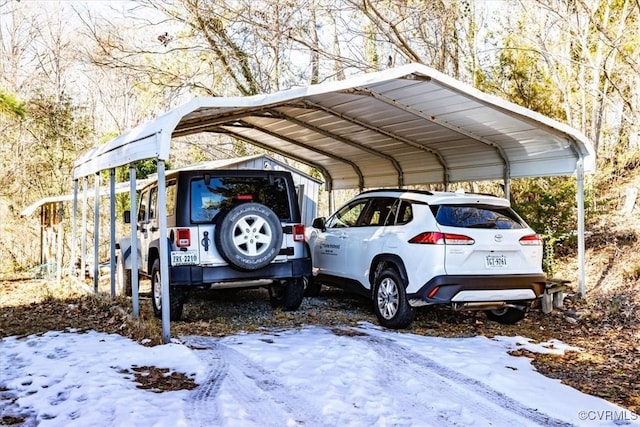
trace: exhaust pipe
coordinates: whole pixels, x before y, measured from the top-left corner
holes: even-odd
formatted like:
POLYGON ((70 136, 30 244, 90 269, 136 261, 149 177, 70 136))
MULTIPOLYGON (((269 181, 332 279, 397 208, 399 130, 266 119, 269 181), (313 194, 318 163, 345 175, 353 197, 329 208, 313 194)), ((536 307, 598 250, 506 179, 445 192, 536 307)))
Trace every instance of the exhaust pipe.
POLYGON ((517 307, 508 303, 504 302, 467 302, 465 303, 453 303, 451 308, 455 311, 468 310, 472 311, 479 310, 492 310, 499 309, 507 307, 517 307))

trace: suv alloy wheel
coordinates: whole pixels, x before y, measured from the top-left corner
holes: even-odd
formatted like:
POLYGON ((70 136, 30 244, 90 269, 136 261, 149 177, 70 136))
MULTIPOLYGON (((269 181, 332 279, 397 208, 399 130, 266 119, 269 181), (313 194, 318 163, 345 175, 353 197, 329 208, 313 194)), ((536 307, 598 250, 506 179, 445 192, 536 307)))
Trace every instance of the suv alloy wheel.
POLYGON ((395 329, 408 327, 413 318, 413 312, 407 301, 405 287, 398 273, 393 268, 387 268, 376 277, 373 295, 374 311, 381 325, 395 329))

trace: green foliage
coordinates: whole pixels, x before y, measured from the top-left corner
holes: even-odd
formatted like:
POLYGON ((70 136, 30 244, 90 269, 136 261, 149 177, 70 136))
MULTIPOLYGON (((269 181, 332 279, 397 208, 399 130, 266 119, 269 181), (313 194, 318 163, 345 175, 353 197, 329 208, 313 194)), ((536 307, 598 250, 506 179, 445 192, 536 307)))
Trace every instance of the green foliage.
POLYGON ((4 90, 5 89, 0 88, 0 113, 6 114, 10 116, 15 116, 20 118, 24 118, 26 111, 24 102, 18 100, 18 98, 4 90))
POLYGON ((28 190, 33 191, 32 196, 38 197, 63 194, 70 188, 74 160, 89 147, 92 136, 88 118, 84 116, 84 110, 74 103, 70 97, 64 95, 56 96, 43 93, 38 93, 29 100, 24 126, 29 135, 16 142, 15 151, 19 153, 19 158, 14 159, 14 167, 6 170, 10 173, 18 168, 22 173, 16 175, 18 180, 17 184, 28 190))
POLYGON ((490 68, 484 77, 476 76, 475 81, 481 90, 498 94, 503 97, 517 104, 559 120, 566 119, 560 92, 552 81, 550 74, 536 47, 524 45, 521 40, 517 40, 514 35, 505 37, 503 48, 500 52, 496 65, 490 68))
POLYGON ((548 234, 558 234, 567 233, 575 229, 576 219, 576 183, 574 177, 545 177, 513 180, 511 187, 511 196, 513 209, 526 220, 532 228, 538 232, 548 234))
MULTIPOLYGON (((513 180, 511 190, 511 201, 513 209, 537 232, 543 236, 544 242, 544 248, 543 267, 548 276, 552 276, 556 267, 557 262, 556 258, 558 246, 574 244, 572 237, 577 223, 576 192, 576 183, 574 177, 547 177, 513 180)), ((588 200, 585 200, 585 209, 589 204, 588 200)))

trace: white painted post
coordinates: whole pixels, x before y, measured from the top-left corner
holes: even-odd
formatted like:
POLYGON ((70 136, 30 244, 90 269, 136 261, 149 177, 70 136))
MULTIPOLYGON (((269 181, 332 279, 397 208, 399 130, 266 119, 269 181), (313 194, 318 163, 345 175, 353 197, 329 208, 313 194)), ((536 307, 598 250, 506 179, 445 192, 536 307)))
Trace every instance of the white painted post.
POLYGON ((130 175, 130 210, 131 242, 130 248, 131 266, 133 318, 139 318, 139 273, 137 226, 137 208, 136 177, 136 172, 135 163, 131 163, 129 167, 130 175))
POLYGON ((577 192, 578 236, 578 294, 581 298, 585 296, 585 235, 584 191, 584 166, 582 157, 580 157, 576 164, 577 192))
POLYGON ((116 225, 115 202, 115 168, 111 168, 110 171, 110 278, 111 298, 115 299, 116 264, 116 250, 115 246, 116 236, 116 225))
POLYGON ((94 272, 94 276, 93 280, 94 284, 94 292, 98 294, 99 288, 99 278, 100 274, 99 267, 99 228, 100 222, 99 213, 100 191, 100 177, 99 173, 96 173, 94 179, 94 264, 93 268, 94 272))
POLYGON ((75 264, 77 245, 77 223, 78 191, 78 180, 75 178, 73 188, 73 196, 72 219, 72 232, 70 245, 71 247, 70 263, 69 272, 69 276, 73 277, 75 273, 75 264))
POLYGON ((160 243, 159 241, 160 259, 160 272, 162 291, 162 335, 164 343, 170 343, 170 300, 171 296, 169 290, 168 245, 166 213, 166 190, 165 163, 163 159, 158 159, 157 164, 158 183, 157 214, 159 223, 160 243))
POLYGON ((88 196, 88 177, 85 176, 83 179, 83 195, 82 218, 82 226, 81 259, 81 270, 80 274, 81 280, 85 280, 86 266, 87 240, 87 236, 88 196))
POLYGON ((57 268, 56 275, 56 282, 58 285, 61 283, 62 273, 63 265, 62 267, 63 259, 62 253, 63 251, 63 233, 64 229, 63 224, 63 215, 64 211, 62 202, 58 202, 57 211, 58 224, 57 225, 57 234, 56 267, 57 268))

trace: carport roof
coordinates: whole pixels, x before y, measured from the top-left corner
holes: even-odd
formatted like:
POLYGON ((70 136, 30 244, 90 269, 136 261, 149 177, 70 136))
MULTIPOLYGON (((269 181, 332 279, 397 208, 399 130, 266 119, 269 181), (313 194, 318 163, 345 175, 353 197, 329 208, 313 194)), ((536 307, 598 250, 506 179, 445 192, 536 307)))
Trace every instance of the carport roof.
POLYGON ((314 167, 322 173, 328 189, 367 188, 455 182, 573 174, 581 161, 585 172, 594 172, 595 158, 591 144, 585 136, 569 126, 494 96, 483 93, 424 65, 410 64, 397 68, 358 76, 350 79, 248 97, 197 98, 86 153, 75 162, 74 179, 147 158, 168 160, 171 138, 204 132, 225 134, 314 167))

